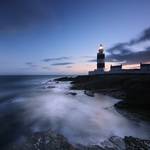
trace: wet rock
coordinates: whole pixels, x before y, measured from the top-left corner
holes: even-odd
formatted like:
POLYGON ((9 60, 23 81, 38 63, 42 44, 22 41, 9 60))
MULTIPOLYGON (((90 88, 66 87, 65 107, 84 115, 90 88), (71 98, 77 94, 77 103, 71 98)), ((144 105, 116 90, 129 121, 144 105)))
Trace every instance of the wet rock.
POLYGON ((101 143, 104 149, 119 150, 125 150, 126 148, 125 149, 125 144, 124 140, 120 137, 116 136, 114 136, 109 139, 101 143))
POLYGON ((86 146, 78 144, 78 145, 71 145, 65 137, 50 130, 51 131, 46 132, 42 132, 34 133, 31 137, 27 137, 27 139, 22 142, 18 144, 12 144, 6 149, 9 150, 150 150, 150 140, 145 140, 137 138, 131 137, 119 138, 121 137, 114 136, 103 142, 98 145, 88 145, 86 146))
POLYGON ((142 108, 145 110, 150 110, 150 100, 149 102, 150 96, 150 74, 126 74, 122 75, 116 74, 113 75, 107 74, 103 75, 87 76, 89 75, 83 76, 79 76, 75 77, 72 83, 72 89, 84 90, 88 90, 97 92, 101 92, 107 95, 113 96, 113 97, 125 100, 126 103, 122 103, 122 106, 120 107, 129 107, 133 109, 142 108))
POLYGON ((94 91, 97 93, 102 93, 102 94, 111 96, 117 98, 121 99, 125 99, 126 95, 126 94, 123 90, 118 88, 119 89, 110 89, 112 88, 108 89, 109 88, 105 89, 98 89, 94 91))
POLYGON ((54 88, 55 88, 55 86, 47 86, 47 88, 51 88, 49 89, 54 88))
POLYGON ((65 76, 67 77, 63 77, 55 79, 55 81, 73 81, 74 79, 74 77, 73 77, 65 76))
POLYGON ((94 92, 85 90, 84 93, 85 94, 88 96, 93 97, 94 97, 94 92))
POLYGON ((78 94, 74 92, 69 92, 65 94, 70 95, 76 96, 78 94))
POLYGON ((137 138, 131 137, 132 136, 128 137, 125 137, 124 139, 126 146, 126 150, 150 150, 150 140, 145 140, 137 138))
POLYGON ((65 138, 61 135, 54 133, 56 132, 50 131, 48 132, 42 132, 36 133, 29 138, 23 143, 19 144, 15 144, 9 147, 8 150, 75 150, 75 148, 68 142, 66 138, 65 138))
POLYGON ((88 146, 78 145, 76 149, 77 150, 105 150, 105 149, 97 145, 88 146))

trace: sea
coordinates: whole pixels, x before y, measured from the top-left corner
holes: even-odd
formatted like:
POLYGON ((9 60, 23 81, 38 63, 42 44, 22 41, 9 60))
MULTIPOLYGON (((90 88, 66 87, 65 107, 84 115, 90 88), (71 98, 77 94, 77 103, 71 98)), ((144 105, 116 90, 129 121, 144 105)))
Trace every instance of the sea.
POLYGON ((70 90, 71 85, 70 82, 57 82, 52 80, 61 76, 34 76, 0 76, 0 149, 9 145, 15 142, 20 142, 31 135, 36 132, 40 132, 47 131, 51 129, 61 134, 68 139, 69 143, 75 144, 90 145, 97 144, 97 145, 113 136, 120 136, 118 137, 131 136, 149 139, 150 137, 150 123, 137 119, 130 117, 129 118, 120 113, 114 108, 114 104, 122 100, 116 99, 112 97, 100 94, 96 94, 92 97, 85 95, 83 90, 70 90), (71 92, 75 92, 77 94, 72 96, 71 92))

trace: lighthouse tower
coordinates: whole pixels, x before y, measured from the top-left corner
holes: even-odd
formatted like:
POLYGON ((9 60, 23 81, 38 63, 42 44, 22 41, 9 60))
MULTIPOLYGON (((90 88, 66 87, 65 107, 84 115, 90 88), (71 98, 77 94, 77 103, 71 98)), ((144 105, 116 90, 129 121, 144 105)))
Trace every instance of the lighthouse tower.
POLYGON ((105 58, 104 49, 101 43, 100 46, 98 50, 97 57, 97 69, 96 69, 93 71, 89 71, 88 74, 91 75, 96 75, 105 74, 105 70, 104 72, 105 66, 105 58))
POLYGON ((102 44, 100 44, 100 46, 98 50, 97 57, 97 70, 100 71, 104 71, 105 65, 105 57, 104 50, 102 44))

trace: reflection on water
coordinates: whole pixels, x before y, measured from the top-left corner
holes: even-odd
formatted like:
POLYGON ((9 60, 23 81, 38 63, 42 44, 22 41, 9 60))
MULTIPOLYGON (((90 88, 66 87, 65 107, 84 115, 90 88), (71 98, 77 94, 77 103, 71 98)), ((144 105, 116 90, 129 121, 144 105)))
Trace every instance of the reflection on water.
POLYGON ((51 82, 44 84, 46 80, 42 80, 40 79, 38 83, 36 79, 36 84, 28 90, 21 90, 20 94, 5 103, 1 103, 0 110, 2 115, 0 116, 5 122, 2 122, 2 128, 4 129, 0 136, 12 133, 14 135, 13 138, 17 137, 21 135, 26 135, 32 132, 40 131, 45 130, 51 128, 62 134, 67 137, 69 141, 73 143, 88 144, 97 144, 106 139, 114 135, 120 136, 122 137, 131 135, 136 137, 147 138, 149 137, 150 129, 149 125, 141 121, 136 122, 125 118, 114 109, 113 104, 119 100, 107 96, 101 95, 96 95, 94 98, 86 96, 83 91, 74 91, 77 92, 77 96, 68 95, 70 83, 59 83, 51 82), (56 88, 45 88, 50 85, 56 88), (6 128, 6 120, 7 122, 7 126, 6 128))

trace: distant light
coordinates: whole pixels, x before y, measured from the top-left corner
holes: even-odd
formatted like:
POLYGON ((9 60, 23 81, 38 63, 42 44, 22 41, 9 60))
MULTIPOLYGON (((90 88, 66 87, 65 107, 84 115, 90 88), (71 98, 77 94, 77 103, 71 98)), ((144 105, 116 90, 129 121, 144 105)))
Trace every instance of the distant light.
POLYGON ((103 51, 102 52, 104 51, 104 48, 102 44, 100 44, 99 51, 103 51))
POLYGON ((103 49, 103 45, 101 43, 99 48, 100 50, 103 49))

